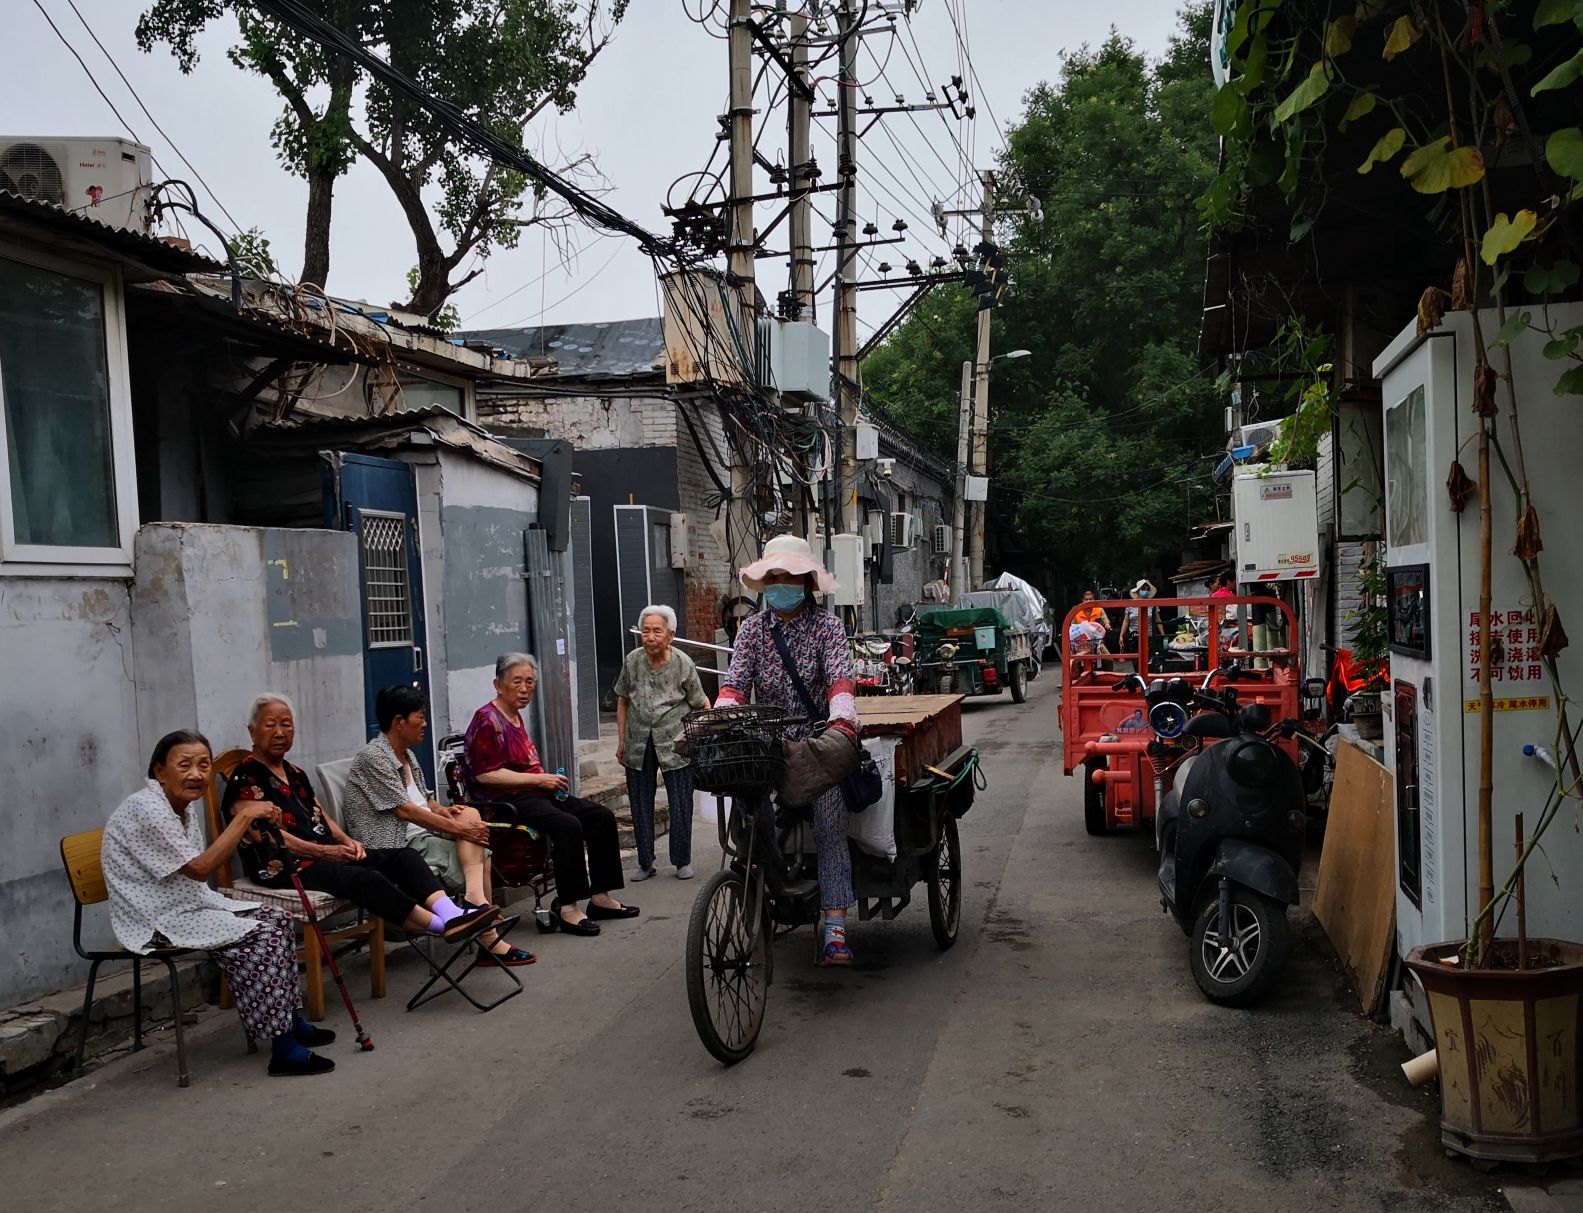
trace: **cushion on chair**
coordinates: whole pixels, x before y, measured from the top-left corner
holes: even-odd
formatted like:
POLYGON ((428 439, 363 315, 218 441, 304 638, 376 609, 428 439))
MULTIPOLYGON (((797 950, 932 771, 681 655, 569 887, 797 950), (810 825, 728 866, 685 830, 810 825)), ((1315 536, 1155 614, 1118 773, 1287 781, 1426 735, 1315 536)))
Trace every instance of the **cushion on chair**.
MULTIPOLYGON (((289 913, 300 923, 308 920, 295 888, 275 889, 259 885, 245 878, 237 878, 226 894, 240 899, 277 907, 289 913)), ((357 908, 351 903, 322 892, 307 889, 307 896, 317 917, 322 921, 334 914, 357 908)))
POLYGON ((319 764, 316 768, 319 784, 319 790, 324 799, 324 807, 330 811, 331 815, 339 819, 347 778, 353 758, 335 760, 319 764))

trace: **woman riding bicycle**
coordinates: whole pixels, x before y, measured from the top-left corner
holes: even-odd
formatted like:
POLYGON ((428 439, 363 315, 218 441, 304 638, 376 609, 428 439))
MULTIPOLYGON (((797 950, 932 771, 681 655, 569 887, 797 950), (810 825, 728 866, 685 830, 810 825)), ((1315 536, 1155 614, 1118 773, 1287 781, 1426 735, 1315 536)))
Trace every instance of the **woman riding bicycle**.
MULTIPOLYGON (((744 588, 764 596, 765 608, 743 622, 737 636, 730 666, 717 700, 717 707, 755 702, 781 707, 796 715, 809 714, 795 681, 800 679, 809 696, 827 715, 829 726, 857 737, 858 721, 849 646, 840 620, 813 602, 813 593, 831 594, 840 585, 818 560, 805 540, 792 536, 779 536, 768 541, 760 559, 739 571, 744 588)), ((847 911, 854 899, 847 835, 847 808, 840 786, 820 794, 811 807, 824 921, 822 964, 848 966, 854 962, 845 931, 847 911)), ((822 721, 813 721, 787 731, 788 739, 804 739, 822 721)))

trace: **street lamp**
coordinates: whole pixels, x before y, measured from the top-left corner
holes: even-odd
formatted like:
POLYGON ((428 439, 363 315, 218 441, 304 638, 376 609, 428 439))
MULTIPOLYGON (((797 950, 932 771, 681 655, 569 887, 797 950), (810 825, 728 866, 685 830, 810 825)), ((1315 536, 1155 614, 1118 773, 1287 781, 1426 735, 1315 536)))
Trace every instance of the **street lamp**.
MULTIPOLYGON (((987 401, 980 417, 973 406, 981 378, 987 382, 990 368, 997 362, 1031 357, 1031 350, 1016 349, 993 356, 983 363, 963 362, 957 460, 957 481, 953 517, 953 549, 950 569, 953 597, 957 598, 970 587, 970 572, 964 556, 967 519, 965 495, 968 474, 983 475, 987 465, 987 401)), ((983 506, 979 505, 975 513, 975 542, 973 552, 981 570, 983 554, 982 526, 983 506)))

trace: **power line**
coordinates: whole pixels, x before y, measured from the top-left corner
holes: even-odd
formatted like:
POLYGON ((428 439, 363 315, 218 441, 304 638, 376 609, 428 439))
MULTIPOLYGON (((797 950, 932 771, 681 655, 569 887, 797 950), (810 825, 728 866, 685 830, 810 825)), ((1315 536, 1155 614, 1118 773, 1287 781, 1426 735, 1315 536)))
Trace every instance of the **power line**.
POLYGON ((242 224, 234 217, 202 175, 163 128, 145 104, 114 58, 104 46, 77 6, 75 0, 66 0, 85 30, 121 80, 141 110, 168 144, 177 157, 193 175, 237 231, 244 230, 242 224))
MULTIPOLYGON (((584 279, 579 285, 566 295, 547 305, 541 305, 539 312, 540 317, 548 310, 566 302, 573 298, 594 281, 610 266, 623 250, 622 246, 618 245, 600 268, 584 279)), ((531 318, 531 314, 499 327, 506 328, 514 328, 531 318)))

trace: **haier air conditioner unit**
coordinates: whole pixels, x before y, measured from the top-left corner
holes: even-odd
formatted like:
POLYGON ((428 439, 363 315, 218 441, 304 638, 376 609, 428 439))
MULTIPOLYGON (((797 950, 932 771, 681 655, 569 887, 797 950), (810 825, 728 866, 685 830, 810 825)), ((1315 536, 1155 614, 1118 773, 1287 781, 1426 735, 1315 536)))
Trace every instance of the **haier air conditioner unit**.
POLYGON ((890 514, 891 532, 891 546, 894 551, 908 551, 915 545, 915 516, 906 512, 894 512, 890 514))
POLYGON ((120 138, 89 139, 0 137, 0 189, 33 200, 48 203, 113 227, 149 234, 152 224, 151 202, 152 158, 148 148, 120 138))
POLYGON ((933 529, 933 536, 932 555, 937 556, 945 556, 950 554, 952 545, 952 531, 950 526, 945 524, 936 524, 933 529))

